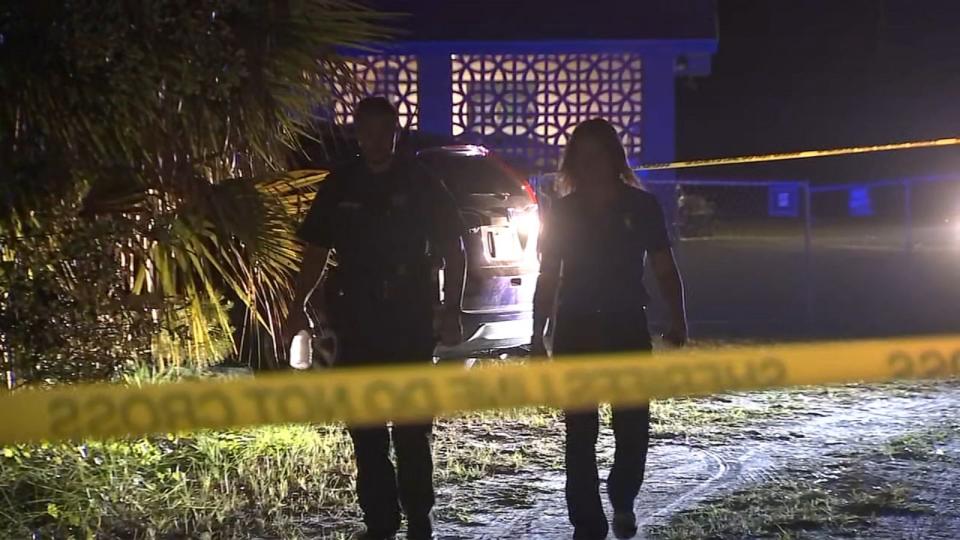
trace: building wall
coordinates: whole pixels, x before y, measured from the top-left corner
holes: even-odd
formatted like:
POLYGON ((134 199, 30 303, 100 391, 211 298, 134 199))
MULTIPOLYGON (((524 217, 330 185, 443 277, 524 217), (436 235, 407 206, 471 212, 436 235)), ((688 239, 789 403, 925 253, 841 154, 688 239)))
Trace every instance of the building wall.
POLYGON ((611 50, 610 46, 575 49, 567 46, 560 53, 505 45, 494 51, 478 47, 436 49, 427 48, 401 54, 357 56, 351 67, 359 84, 353 88, 337 88, 336 121, 350 123, 352 106, 362 95, 385 95, 397 104, 403 126, 431 133, 456 136, 459 140, 484 144, 505 155, 527 163, 532 170, 555 171, 563 148, 577 123, 596 116, 608 119, 618 130, 633 165, 674 160, 674 48, 666 47, 650 50, 611 50))
POLYGON ((348 124, 353 122, 353 108, 359 100, 366 96, 377 95, 388 97, 398 109, 401 126, 414 130, 419 129, 420 105, 420 72, 419 57, 411 54, 392 54, 390 55, 376 55, 354 56, 352 60, 346 63, 346 67, 355 82, 354 86, 343 86, 337 85, 334 89, 334 118, 337 123, 348 124))
POLYGON ((643 61, 640 55, 633 53, 561 53, 553 54, 452 54, 452 95, 453 101, 452 134, 469 141, 483 142, 507 155, 523 159, 538 169, 548 170, 556 167, 561 152, 573 130, 582 121, 597 117, 606 118, 617 128, 629 155, 639 159, 642 151, 643 61))

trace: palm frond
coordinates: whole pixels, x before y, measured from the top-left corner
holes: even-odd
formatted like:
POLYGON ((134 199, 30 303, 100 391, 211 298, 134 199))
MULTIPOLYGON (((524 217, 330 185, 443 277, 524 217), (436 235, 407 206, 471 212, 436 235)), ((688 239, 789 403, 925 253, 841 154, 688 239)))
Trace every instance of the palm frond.
MULTIPOLYGON (((151 0, 143 2, 105 2, 82 0, 54 9, 36 9, 28 3, 11 3, 0 16, 0 175, 0 237, 49 232, 52 214, 83 201, 77 220, 115 219, 135 222, 130 235, 115 242, 131 251, 132 268, 125 275, 134 294, 162 298, 171 323, 191 337, 187 354, 214 356, 214 333, 230 333, 225 294, 250 307, 252 321, 273 331, 285 312, 291 276, 298 266, 301 247, 294 237, 295 223, 311 202, 313 187, 324 177, 323 171, 284 172, 301 139, 313 132, 318 105, 329 104, 334 86, 353 84, 338 47, 366 48, 391 37, 383 25, 391 18, 350 0, 197 0, 184 10, 182 0, 151 0)), ((18 245, 3 240, 4 258, 18 245)), ((70 234, 66 225, 55 234, 70 234)))

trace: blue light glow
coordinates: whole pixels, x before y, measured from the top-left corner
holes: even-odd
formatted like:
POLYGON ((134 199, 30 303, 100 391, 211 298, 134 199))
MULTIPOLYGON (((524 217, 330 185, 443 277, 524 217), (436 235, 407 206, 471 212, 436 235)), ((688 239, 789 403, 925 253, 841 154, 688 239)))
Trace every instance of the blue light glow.
POLYGON ((795 184, 786 184, 784 185, 772 185, 769 187, 768 204, 768 214, 772 217, 798 217, 800 208, 799 199, 799 187, 795 184))
POLYGON ((848 208, 850 216, 855 217, 866 217, 874 215, 874 210, 870 190, 868 187, 859 186, 849 189, 848 208))

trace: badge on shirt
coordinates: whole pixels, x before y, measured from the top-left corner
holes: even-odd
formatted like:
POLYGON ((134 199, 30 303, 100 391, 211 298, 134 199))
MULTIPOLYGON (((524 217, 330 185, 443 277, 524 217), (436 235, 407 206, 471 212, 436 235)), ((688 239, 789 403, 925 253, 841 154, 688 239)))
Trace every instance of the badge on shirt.
POLYGON ((634 222, 632 214, 625 214, 623 217, 623 223, 625 228, 629 231, 634 231, 634 222))

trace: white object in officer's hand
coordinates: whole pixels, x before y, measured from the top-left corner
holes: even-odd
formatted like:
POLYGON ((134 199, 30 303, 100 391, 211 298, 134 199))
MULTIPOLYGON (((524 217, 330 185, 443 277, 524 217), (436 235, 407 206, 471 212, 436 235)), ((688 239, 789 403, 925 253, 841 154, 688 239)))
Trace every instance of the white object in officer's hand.
POLYGON ((299 370, 305 370, 310 368, 312 364, 312 334, 307 330, 302 330, 294 336, 291 344, 289 361, 292 368, 299 370))

